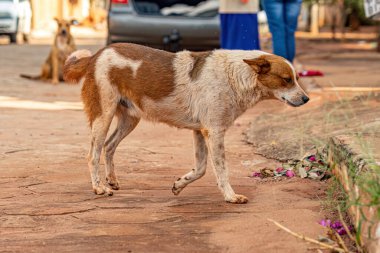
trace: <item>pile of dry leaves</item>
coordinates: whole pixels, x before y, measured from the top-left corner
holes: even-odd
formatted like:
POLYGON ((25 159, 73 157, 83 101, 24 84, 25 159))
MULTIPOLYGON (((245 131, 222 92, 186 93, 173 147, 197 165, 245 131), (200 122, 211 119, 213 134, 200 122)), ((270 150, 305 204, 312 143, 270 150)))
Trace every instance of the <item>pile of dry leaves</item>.
POLYGON ((326 163, 324 162, 323 155, 317 152, 316 154, 309 154, 305 156, 300 160, 291 161, 287 163, 282 164, 282 166, 275 169, 269 168, 264 168, 259 171, 253 172, 252 177, 262 178, 275 177, 293 177, 297 175, 302 178, 308 178, 318 180, 323 180, 327 179, 331 176, 326 163))

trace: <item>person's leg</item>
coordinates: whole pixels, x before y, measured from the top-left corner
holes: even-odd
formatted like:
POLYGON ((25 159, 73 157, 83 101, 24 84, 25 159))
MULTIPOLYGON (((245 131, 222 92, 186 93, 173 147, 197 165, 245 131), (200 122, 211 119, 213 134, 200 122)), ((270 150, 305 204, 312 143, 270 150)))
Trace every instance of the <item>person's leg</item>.
POLYGON ((273 53, 282 57, 287 58, 288 56, 285 38, 286 34, 285 32, 286 26, 285 28, 284 11, 284 5, 283 0, 266 0, 262 2, 263 6, 266 13, 270 30, 272 35, 273 47, 273 53))
POLYGON ((295 32, 297 28, 299 14, 302 2, 302 0, 286 0, 285 3, 285 7, 284 11, 285 15, 286 33, 286 43, 287 53, 288 53, 286 58, 291 62, 292 62, 295 56, 295 32))

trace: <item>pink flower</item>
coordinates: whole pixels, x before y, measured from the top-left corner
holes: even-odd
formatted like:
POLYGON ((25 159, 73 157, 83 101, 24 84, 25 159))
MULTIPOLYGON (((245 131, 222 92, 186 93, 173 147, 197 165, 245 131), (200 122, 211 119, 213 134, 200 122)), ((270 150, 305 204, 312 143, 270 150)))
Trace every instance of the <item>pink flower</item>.
POLYGON ((316 159, 315 155, 312 155, 308 157, 308 160, 312 162, 315 162, 316 160, 316 159))
POLYGON ((254 172, 252 175, 252 177, 261 177, 261 173, 259 172, 254 172))
POLYGON ((288 170, 287 172, 286 170, 286 176, 289 177, 294 177, 295 175, 295 174, 292 170, 288 170))
POLYGON ((330 227, 331 225, 331 220, 327 219, 328 220, 322 220, 318 223, 321 225, 325 227, 330 227))
POLYGON ((284 168, 282 167, 278 167, 276 170, 277 173, 283 172, 284 168))

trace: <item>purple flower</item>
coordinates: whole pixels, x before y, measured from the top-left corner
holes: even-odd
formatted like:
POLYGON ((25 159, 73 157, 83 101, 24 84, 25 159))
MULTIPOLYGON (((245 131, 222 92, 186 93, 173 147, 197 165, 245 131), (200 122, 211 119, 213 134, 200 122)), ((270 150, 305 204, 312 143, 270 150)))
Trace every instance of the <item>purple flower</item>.
POLYGON ((331 220, 327 219, 328 220, 322 220, 318 223, 321 225, 325 227, 330 227, 331 225, 331 220))
POLYGON ((314 162, 316 161, 316 156, 314 155, 310 155, 308 158, 309 161, 314 162))
POLYGON ((331 228, 336 229, 341 229, 343 226, 340 221, 337 221, 331 224, 331 228))
POLYGON ((286 170, 286 176, 289 177, 294 177, 295 175, 295 174, 292 170, 288 170, 287 172, 286 170))
POLYGON ((254 172, 252 175, 252 177, 261 177, 261 173, 259 172, 254 172))
MULTIPOLYGON (((341 222, 340 221, 336 221, 332 223, 330 220, 322 220, 318 223, 321 225, 325 227, 329 227, 335 231, 340 235, 345 235, 347 232, 344 228, 341 222)), ((350 231, 354 228, 351 226, 349 227, 350 231)))
POLYGON ((276 172, 279 173, 284 171, 284 168, 282 167, 278 167, 277 169, 276 167, 276 172))
POLYGON ((343 226, 342 228, 338 229, 336 229, 336 232, 340 235, 345 235, 347 233, 345 229, 344 228, 343 226))

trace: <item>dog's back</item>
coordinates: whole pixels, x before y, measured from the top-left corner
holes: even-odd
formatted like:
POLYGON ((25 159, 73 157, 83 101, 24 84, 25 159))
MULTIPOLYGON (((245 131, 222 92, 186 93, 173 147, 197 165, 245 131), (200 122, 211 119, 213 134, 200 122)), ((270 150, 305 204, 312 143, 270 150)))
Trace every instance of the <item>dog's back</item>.
POLYGON ((85 84, 82 90, 82 97, 91 124, 94 119, 100 114, 100 105, 95 104, 100 98, 97 90, 105 86, 115 88, 117 100, 129 105, 129 110, 143 118, 150 120, 163 122, 181 128, 200 129, 201 125, 213 120, 209 117, 210 113, 217 118, 223 113, 225 121, 231 122, 246 109, 239 106, 247 101, 239 101, 243 99, 249 101, 254 94, 248 93, 241 96, 239 84, 234 80, 234 68, 238 68, 243 79, 250 84, 252 76, 249 66, 242 61, 243 55, 256 56, 257 52, 231 51, 220 50, 207 52, 195 52, 183 51, 175 54, 134 44, 122 43, 112 45, 101 50, 92 56, 87 52, 79 51, 71 55, 64 66, 64 79, 69 82, 77 82, 85 76, 85 84), (237 110, 230 115, 225 113, 226 110, 233 111, 237 110))

